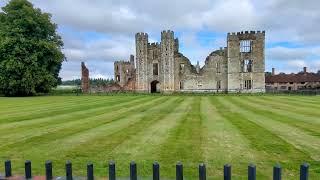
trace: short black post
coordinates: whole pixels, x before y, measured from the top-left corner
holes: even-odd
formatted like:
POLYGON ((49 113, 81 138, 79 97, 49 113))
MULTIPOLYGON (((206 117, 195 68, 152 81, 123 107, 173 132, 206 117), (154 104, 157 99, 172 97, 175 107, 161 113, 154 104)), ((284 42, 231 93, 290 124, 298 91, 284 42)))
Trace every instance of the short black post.
POLYGON ((109 180, 116 180, 116 175, 115 166, 115 162, 114 161, 110 161, 109 164, 109 180))
POLYGON ((87 165, 87 180, 94 180, 94 174, 93 165, 94 164, 90 163, 88 164, 87 165))
POLYGON ((248 167, 248 180, 256 180, 256 166, 254 164, 250 164, 248 167))
POLYGON ((154 162, 153 165, 153 180, 160 180, 160 173, 159 169, 160 167, 158 162, 154 162))
POLYGON ((72 163, 69 161, 67 161, 65 166, 66 170, 66 180, 72 180, 73 179, 72 174, 72 163))
POLYGON ((227 164, 225 165, 224 166, 224 180, 231 180, 231 165, 227 164))
POLYGON ((301 165, 300 168, 300 180, 308 180, 309 174, 308 172, 309 166, 307 163, 305 163, 301 165))
POLYGON ((45 166, 46 176, 46 180, 52 180, 53 178, 53 177, 52 173, 53 175, 52 170, 52 162, 48 160, 48 161, 45 162, 45 166))
POLYGON ((5 177, 11 177, 12 175, 11 165, 11 161, 10 160, 6 160, 5 163, 5 177))
POLYGON ((273 180, 281 180, 281 166, 278 164, 274 166, 273 171, 273 180))
POLYGON ((130 164, 130 180, 137 180, 137 166, 135 162, 133 160, 130 164))
POLYGON ((31 169, 31 161, 27 160, 24 164, 24 168, 25 176, 26 179, 31 179, 32 178, 31 169))
POLYGON ((176 165, 176 180, 183 180, 183 164, 180 162, 179 161, 176 165))
POLYGON ((199 180, 206 180, 206 167, 204 163, 201 163, 199 166, 199 180))

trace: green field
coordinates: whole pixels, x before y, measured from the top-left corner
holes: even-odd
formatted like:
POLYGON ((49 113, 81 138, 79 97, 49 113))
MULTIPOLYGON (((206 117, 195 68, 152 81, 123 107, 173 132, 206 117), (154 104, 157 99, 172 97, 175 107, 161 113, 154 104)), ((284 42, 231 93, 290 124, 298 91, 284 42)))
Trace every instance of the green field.
POLYGON ((222 179, 223 164, 231 163, 234 179, 246 179, 248 163, 255 163, 257 167, 257 173, 258 179, 272 179, 272 166, 279 162, 283 168, 283 179, 298 179, 300 163, 306 162, 310 163, 310 179, 320 179, 320 96, 177 96, 119 95, 115 96, 59 96, 16 98, 0 98, 0 172, 4 172, 3 162, 7 159, 12 159, 13 173, 24 175, 24 160, 32 160, 33 175, 44 175, 44 161, 50 159, 54 164, 54 175, 64 175, 64 165, 66 160, 71 160, 73 164, 73 174, 79 176, 85 176, 87 162, 94 162, 96 176, 106 176, 109 159, 116 161, 117 176, 125 177, 129 176, 129 164, 131 160, 136 160, 138 169, 138 175, 142 177, 150 177, 152 172, 152 164, 156 159, 160 164, 160 175, 169 179, 175 177, 175 163, 180 160, 184 165, 184 172, 186 179, 196 179, 198 175, 198 164, 204 161, 207 165, 207 175, 209 179, 222 179))

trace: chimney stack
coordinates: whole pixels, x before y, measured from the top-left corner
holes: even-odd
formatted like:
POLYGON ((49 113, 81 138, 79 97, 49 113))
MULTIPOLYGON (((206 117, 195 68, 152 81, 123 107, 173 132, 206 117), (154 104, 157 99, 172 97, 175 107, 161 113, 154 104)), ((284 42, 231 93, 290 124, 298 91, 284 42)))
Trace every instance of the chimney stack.
POLYGON ((272 75, 275 75, 275 68, 272 68, 272 75))
POLYGON ((307 67, 304 67, 303 70, 304 73, 307 73, 307 67))

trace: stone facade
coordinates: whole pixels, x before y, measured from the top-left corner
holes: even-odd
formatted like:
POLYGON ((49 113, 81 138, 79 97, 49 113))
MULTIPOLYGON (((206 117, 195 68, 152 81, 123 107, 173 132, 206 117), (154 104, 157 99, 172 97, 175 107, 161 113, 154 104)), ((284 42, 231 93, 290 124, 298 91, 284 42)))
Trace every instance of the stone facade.
POLYGON ((90 86, 89 85, 89 71, 87 67, 86 67, 84 62, 82 62, 81 65, 81 88, 83 93, 88 93, 89 91, 90 86))
POLYGON ((190 60, 179 51, 179 40, 174 38, 174 31, 161 31, 161 43, 148 43, 148 33, 137 33, 135 37, 136 39, 136 63, 132 55, 129 62, 121 61, 115 62, 115 81, 122 87, 128 87, 127 90, 142 92, 161 92, 165 93, 174 92, 265 92, 265 31, 249 31, 234 33, 228 33, 227 38, 227 47, 216 50, 209 54, 205 60, 205 65, 201 68, 199 63, 195 66, 191 64, 190 60))

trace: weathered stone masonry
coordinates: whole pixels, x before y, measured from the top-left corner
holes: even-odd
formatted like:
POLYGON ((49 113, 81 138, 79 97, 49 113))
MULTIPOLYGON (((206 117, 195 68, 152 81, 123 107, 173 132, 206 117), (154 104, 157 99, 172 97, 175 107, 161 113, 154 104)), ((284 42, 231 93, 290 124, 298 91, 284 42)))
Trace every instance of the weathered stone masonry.
POLYGON ((83 93, 88 93, 89 91, 89 71, 87 67, 86 67, 84 62, 82 62, 81 65, 81 88, 83 93))
POLYGON ((201 69, 199 65, 193 66, 188 58, 179 52, 179 40, 175 39, 173 31, 161 31, 161 43, 148 43, 148 33, 136 33, 136 63, 132 55, 129 62, 121 61, 115 62, 115 79, 121 87, 125 89, 140 92, 202 92, 206 91, 211 92, 265 92, 265 51, 265 31, 249 31, 234 33, 228 33, 227 38, 227 47, 214 51, 205 59, 205 64, 201 69))

